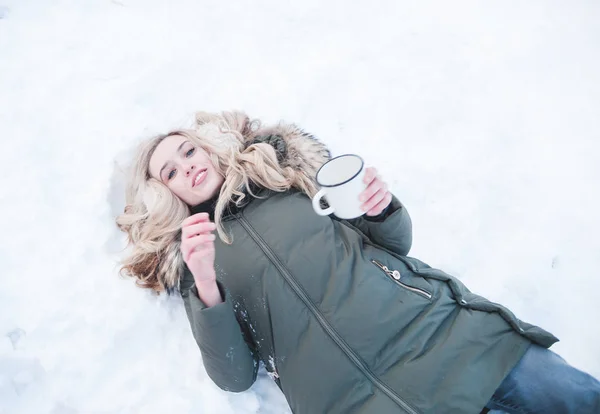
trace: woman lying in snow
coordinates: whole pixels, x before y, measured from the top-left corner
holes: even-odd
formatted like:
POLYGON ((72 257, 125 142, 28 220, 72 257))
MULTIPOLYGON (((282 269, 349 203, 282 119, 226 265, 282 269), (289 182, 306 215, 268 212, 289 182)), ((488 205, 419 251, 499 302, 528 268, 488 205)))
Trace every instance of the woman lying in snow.
POLYGON ((600 413, 600 382, 572 367, 547 348, 558 340, 550 333, 517 319, 508 309, 471 292, 457 279, 407 255, 412 244, 411 221, 404 205, 388 192, 372 167, 363 176, 366 187, 361 197, 364 216, 348 220, 316 215, 310 199, 318 190, 314 176, 331 155, 324 145, 292 124, 265 128, 239 112, 218 114, 198 113, 196 129, 175 131, 149 140, 140 149, 128 184, 126 212, 117 218, 118 226, 128 234, 132 250, 122 266, 125 273, 136 278, 139 285, 159 292, 179 289, 209 377, 225 391, 240 392, 249 388, 256 378, 259 361, 263 361, 295 413, 479 413, 493 408, 511 413, 600 413))

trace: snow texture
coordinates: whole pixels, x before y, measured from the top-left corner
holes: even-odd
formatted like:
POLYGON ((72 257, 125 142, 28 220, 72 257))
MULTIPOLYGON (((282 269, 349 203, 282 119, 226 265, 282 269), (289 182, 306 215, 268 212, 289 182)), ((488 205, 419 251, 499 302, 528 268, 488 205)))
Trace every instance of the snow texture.
POLYGON ((114 217, 124 208, 122 169, 139 139, 186 125, 195 110, 241 109, 270 123, 281 119, 296 122, 325 141, 335 153, 356 152, 379 169, 395 194, 407 205, 414 221, 414 245, 411 255, 458 276, 473 290, 509 307, 522 319, 545 327, 562 339, 553 349, 575 366, 600 377, 600 300, 600 221, 598 212, 600 169, 600 3, 593 1, 387 1, 165 0, 0 0, 0 116, 2 184, 0 226, 0 414, 167 413, 289 413, 283 397, 262 367, 258 382, 247 393, 222 393, 206 375, 179 297, 154 297, 117 276, 117 262, 125 241, 114 225, 114 217))

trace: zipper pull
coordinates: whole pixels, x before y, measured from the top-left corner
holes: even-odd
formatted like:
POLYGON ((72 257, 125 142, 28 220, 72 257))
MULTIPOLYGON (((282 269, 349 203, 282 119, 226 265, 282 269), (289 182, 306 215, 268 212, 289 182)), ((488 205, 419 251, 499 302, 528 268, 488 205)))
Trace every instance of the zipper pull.
POLYGON ((386 266, 373 259, 372 262, 373 263, 383 270, 387 275, 395 279, 396 280, 400 280, 401 276, 400 272, 396 270, 391 270, 386 266))

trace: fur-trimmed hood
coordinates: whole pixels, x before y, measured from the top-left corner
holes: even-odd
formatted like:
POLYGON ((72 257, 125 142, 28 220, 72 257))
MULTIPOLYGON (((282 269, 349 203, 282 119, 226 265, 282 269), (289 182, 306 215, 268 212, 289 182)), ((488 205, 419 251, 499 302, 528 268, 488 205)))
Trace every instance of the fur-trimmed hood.
MULTIPOLYGON (((315 178, 317 171, 325 162, 331 158, 331 154, 326 145, 311 134, 306 132, 295 124, 282 122, 272 126, 262 126, 258 120, 251 120, 244 112, 223 112, 219 114, 200 112, 196 114, 196 129, 198 133, 210 135, 220 130, 235 130, 243 137, 245 147, 260 143, 267 143, 275 148, 280 165, 284 168, 289 167, 295 171, 302 174, 316 185, 315 178)), ((219 135, 222 140, 223 135, 219 135)))
POLYGON ((275 126, 259 129, 256 135, 251 143, 264 137, 262 141, 269 143, 276 149, 280 162, 283 167, 291 167, 293 170, 306 172, 313 180, 319 168, 331 157, 331 153, 325 145, 311 134, 306 132, 294 124, 289 124, 281 123, 275 126), (279 139, 283 141, 284 145, 282 145, 279 139))

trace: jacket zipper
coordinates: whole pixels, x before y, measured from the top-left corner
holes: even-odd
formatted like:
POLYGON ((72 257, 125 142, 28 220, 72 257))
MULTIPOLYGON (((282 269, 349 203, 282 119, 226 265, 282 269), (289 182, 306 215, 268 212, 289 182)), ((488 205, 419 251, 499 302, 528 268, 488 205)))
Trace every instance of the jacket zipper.
POLYGON ((269 258, 271 262, 275 265, 291 287, 313 314, 323 328, 342 350, 354 363, 365 376, 386 395, 404 409, 408 414, 419 414, 389 387, 378 379, 340 336, 323 316, 310 299, 308 295, 291 274, 286 267, 268 245, 245 218, 242 214, 239 218, 241 224, 269 258))
POLYGON ((372 259, 371 262, 375 265, 387 275, 394 280, 395 283, 406 289, 422 296, 430 300, 432 299, 432 294, 424 290, 407 285, 400 281, 401 275, 399 271, 390 269, 386 266, 376 260, 372 259))

